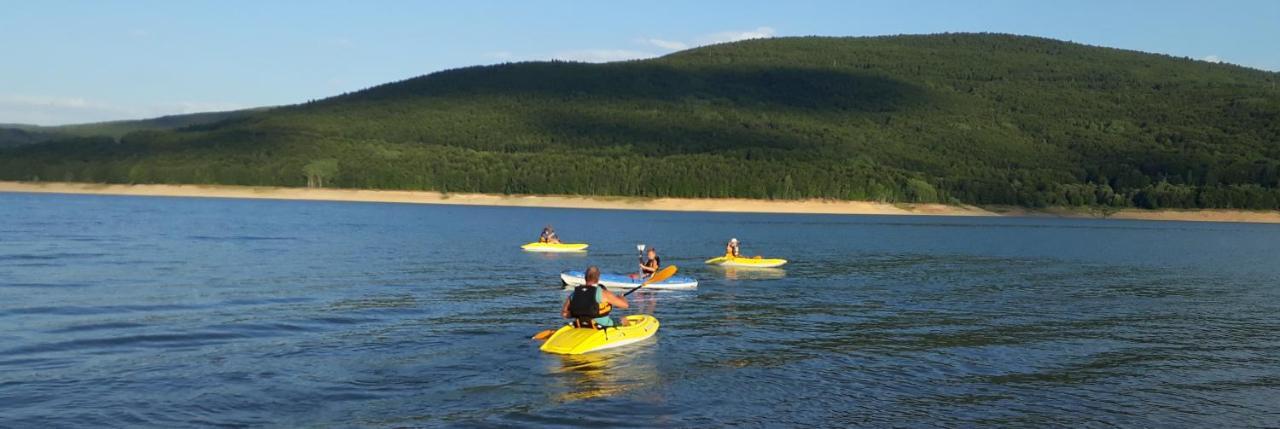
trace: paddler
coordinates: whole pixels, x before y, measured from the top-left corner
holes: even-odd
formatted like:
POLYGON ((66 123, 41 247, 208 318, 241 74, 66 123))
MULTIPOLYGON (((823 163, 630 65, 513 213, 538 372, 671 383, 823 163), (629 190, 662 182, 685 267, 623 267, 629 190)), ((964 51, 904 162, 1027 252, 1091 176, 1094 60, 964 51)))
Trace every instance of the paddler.
POLYGON ((725 258, 736 258, 741 257, 740 252, 739 241, 735 238, 731 238, 726 247, 725 258))
POLYGON ((541 233, 538 242, 541 243, 559 244, 561 243, 552 226, 548 224, 544 228, 541 233))
MULTIPOLYGON (((629 308, 629 303, 624 297, 618 296, 609 291, 605 286, 599 284, 600 272, 599 268, 595 266, 589 266, 584 273, 584 285, 575 287, 573 291, 563 304, 561 313, 564 318, 575 319, 573 323, 575 327, 592 327, 598 329, 617 326, 616 321, 608 315, 614 307, 624 309, 629 308)), ((627 324, 624 318, 623 327, 627 324)))
POLYGON ((655 248, 649 247, 646 252, 646 257, 641 261, 640 266, 641 271, 640 273, 641 277, 646 278, 650 277, 660 269, 660 259, 658 256, 655 248))

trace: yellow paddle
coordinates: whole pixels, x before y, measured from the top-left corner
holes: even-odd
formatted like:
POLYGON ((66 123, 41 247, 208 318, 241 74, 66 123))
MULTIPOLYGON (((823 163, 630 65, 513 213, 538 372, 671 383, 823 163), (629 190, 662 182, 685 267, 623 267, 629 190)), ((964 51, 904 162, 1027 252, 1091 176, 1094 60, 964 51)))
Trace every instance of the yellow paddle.
MULTIPOLYGON (((671 265, 655 273, 647 280, 640 285, 623 294, 623 298, 629 295, 633 292, 649 284, 663 281, 674 275, 678 269, 675 265, 671 265)), ((536 340, 544 340, 550 337, 556 331, 553 329, 549 329, 540 332, 531 337, 536 340)))

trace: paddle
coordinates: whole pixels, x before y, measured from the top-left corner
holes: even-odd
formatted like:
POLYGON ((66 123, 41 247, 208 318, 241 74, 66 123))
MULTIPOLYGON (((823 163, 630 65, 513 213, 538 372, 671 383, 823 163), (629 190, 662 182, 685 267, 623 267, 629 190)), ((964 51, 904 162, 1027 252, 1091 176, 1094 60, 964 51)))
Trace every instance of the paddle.
MULTIPOLYGON (((645 265, 646 259, 644 252, 646 245, 642 243, 636 246, 637 250, 639 254, 639 262, 641 266, 645 265)), ((639 278, 640 274, 635 273, 631 273, 627 276, 633 279, 639 278)))
POLYGON ((675 265, 671 265, 655 273, 647 280, 640 285, 623 294, 623 298, 648 284, 664 281, 674 275, 678 269, 675 265))
MULTIPOLYGON (((651 283, 664 281, 674 275, 678 269, 675 265, 671 265, 657 272, 647 280, 640 285, 630 290, 621 296, 625 297, 639 289, 651 283)), ((553 328, 539 332, 530 338, 536 340, 544 340, 550 337, 555 331, 553 328)))

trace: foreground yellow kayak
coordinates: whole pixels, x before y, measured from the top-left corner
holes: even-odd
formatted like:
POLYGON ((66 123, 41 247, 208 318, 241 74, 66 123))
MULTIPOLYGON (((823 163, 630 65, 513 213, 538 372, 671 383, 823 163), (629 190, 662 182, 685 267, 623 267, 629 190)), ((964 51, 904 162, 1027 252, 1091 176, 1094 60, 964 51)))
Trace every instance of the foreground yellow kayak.
POLYGON ((547 353, 575 355, 628 345, 651 337, 656 333, 660 325, 657 319, 649 315, 631 315, 624 318, 628 326, 621 326, 604 329, 576 328, 569 325, 560 328, 541 346, 540 350, 547 353))
POLYGON ((782 266, 788 262, 784 259, 768 258, 754 257, 756 258, 734 257, 729 257, 721 256, 704 261, 706 264, 730 267, 743 267, 770 268, 782 266))
POLYGON ((520 247, 526 251, 537 252, 580 252, 585 251, 590 245, 583 243, 539 243, 535 242, 524 245, 520 247))

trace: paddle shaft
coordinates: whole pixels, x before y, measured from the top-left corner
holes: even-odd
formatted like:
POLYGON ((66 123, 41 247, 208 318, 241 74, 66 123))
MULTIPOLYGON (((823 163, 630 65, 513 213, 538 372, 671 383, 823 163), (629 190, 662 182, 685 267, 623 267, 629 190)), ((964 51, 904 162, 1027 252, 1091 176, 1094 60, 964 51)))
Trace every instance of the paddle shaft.
POLYGON ((651 283, 663 281, 675 274, 677 270, 676 266, 672 265, 655 273, 647 280, 640 285, 628 291, 621 296, 624 298, 639 289, 651 283))

